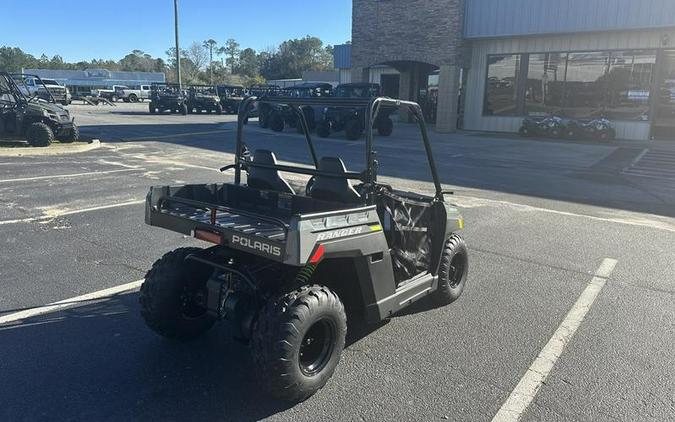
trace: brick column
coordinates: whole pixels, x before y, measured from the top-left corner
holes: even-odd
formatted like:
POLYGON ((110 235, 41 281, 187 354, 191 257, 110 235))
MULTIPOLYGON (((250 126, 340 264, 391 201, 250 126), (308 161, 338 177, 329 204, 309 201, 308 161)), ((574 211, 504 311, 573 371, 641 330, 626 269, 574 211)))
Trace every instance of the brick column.
POLYGON ((448 133, 455 132, 457 128, 457 122, 458 112, 457 108, 459 91, 459 76, 460 72, 458 66, 448 65, 441 65, 439 75, 439 88, 437 110, 437 116, 436 131, 442 133, 448 133))
MULTIPOLYGON (((412 95, 415 83, 415 73, 414 68, 411 66, 404 70, 400 70, 399 87, 399 99, 404 100, 414 100, 414 97, 412 95)), ((400 121, 409 123, 411 120, 407 108, 400 108, 399 111, 400 121)))

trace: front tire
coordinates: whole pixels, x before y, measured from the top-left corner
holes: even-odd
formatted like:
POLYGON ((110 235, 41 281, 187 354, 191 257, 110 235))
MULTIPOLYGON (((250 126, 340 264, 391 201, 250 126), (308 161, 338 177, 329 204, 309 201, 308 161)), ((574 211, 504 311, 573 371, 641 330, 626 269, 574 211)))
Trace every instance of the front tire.
POLYGON ((278 113, 274 112, 276 113, 272 113, 269 117, 269 122, 268 122, 270 129, 276 132, 281 132, 284 130, 284 126, 285 126, 283 117, 278 113))
POLYGON ((141 307, 141 314, 148 326, 157 333, 165 337, 185 340, 197 337, 213 326, 215 320, 200 303, 200 299, 206 296, 205 291, 206 283, 212 273, 212 269, 204 264, 200 264, 194 261, 186 261, 187 256, 200 251, 200 248, 181 248, 166 254, 155 263, 145 276, 145 280, 141 287, 139 300, 141 307))
POLYGON ((352 119, 347 122, 345 126, 345 133, 348 140, 358 140, 361 136, 363 132, 363 127, 360 121, 356 119, 352 119))
POLYGON ((46 147, 50 145, 54 140, 54 134, 51 128, 47 124, 40 122, 36 122, 31 124, 28 128, 26 132, 26 138, 29 144, 34 147, 46 147))
POLYGON ((183 105, 180 110, 180 113, 185 116, 186 115, 188 114, 188 109, 187 105, 183 105))
POLYGON ((317 128, 317 132, 318 136, 324 138, 328 138, 330 135, 331 130, 331 126, 329 122, 327 121, 322 121, 318 126, 317 128))
POLYGON ((157 110, 154 104, 151 102, 149 105, 149 110, 150 114, 156 114, 157 110))
POLYGON ((467 247, 462 237, 456 234, 452 234, 446 242, 440 264, 439 273, 438 289, 432 294, 432 298, 437 305, 444 306, 453 302, 459 298, 463 291, 465 286, 469 268, 467 247))
POLYGON ((80 135, 78 126, 74 125, 73 126, 73 127, 67 135, 59 139, 63 143, 71 143, 79 140, 80 135))
POLYGON ((393 122, 391 118, 389 117, 385 117, 387 118, 379 119, 377 125, 378 134, 381 136, 389 136, 392 134, 393 130, 393 122))
POLYGON ((259 127, 260 127, 264 129, 268 128, 269 124, 269 114, 265 112, 259 111, 258 119, 259 127))
POLYGON ((344 306, 336 294, 326 287, 315 285, 302 287, 278 298, 272 298, 263 308, 255 324, 251 342, 255 367, 259 381, 270 394, 277 398, 295 402, 304 400, 315 393, 325 385, 333 374, 344 348, 347 324, 344 306))

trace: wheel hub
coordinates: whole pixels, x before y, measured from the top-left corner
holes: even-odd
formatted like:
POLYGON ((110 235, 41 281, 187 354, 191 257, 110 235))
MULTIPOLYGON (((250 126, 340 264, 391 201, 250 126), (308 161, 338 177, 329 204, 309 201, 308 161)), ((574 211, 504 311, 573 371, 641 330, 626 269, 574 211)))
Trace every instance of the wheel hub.
POLYGON ((328 320, 324 319, 314 323, 309 329, 303 338, 300 346, 299 357, 299 364, 301 372, 307 376, 312 376, 322 371, 331 358, 335 341, 335 328, 328 320))
POLYGON ((455 287, 459 285, 464 275, 465 270, 466 266, 466 259, 463 254, 456 254, 452 259, 450 264, 449 281, 451 287, 455 287))

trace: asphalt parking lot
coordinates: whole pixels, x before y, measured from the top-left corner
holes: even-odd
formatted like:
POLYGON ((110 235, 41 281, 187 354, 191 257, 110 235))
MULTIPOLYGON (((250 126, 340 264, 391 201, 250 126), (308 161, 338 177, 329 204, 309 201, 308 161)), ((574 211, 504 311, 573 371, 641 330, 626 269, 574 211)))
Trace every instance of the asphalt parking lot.
MULTIPOLYGON (((424 301, 380 326, 356 327, 332 381, 314 397, 294 406, 265 398, 254 381, 247 347, 233 340, 223 324, 196 341, 180 345, 160 338, 145 327, 139 315, 137 288, 129 288, 36 316, 41 306, 139 281, 153 262, 166 252, 198 241, 144 225, 144 199, 149 186, 232 180, 233 175, 215 170, 231 161, 235 134, 233 115, 149 116, 146 104, 121 104, 117 107, 70 106, 86 137, 102 139, 100 149, 70 155, 0 158, 0 275, 4 292, 0 297, 0 421, 49 421, 194 420, 205 421, 432 420, 489 421, 500 412, 518 412, 518 401, 528 394, 527 381, 541 375, 542 357, 547 377, 537 384, 531 404, 518 415, 525 421, 611 420, 644 421, 675 420, 675 163, 675 148, 667 143, 616 142, 608 145, 531 140, 470 133, 432 136, 441 179, 455 194, 449 199, 463 210, 471 262, 469 281, 463 296, 449 307, 434 308, 424 301)), ((398 123, 391 138, 376 137, 382 181, 416 191, 432 191, 422 146, 412 126, 398 123)), ((303 137, 293 132, 276 133, 260 129, 252 120, 246 140, 251 150, 264 145, 284 161, 310 163, 303 137)), ((363 163, 363 144, 337 136, 316 140, 319 155, 343 156, 351 170, 363 163)))

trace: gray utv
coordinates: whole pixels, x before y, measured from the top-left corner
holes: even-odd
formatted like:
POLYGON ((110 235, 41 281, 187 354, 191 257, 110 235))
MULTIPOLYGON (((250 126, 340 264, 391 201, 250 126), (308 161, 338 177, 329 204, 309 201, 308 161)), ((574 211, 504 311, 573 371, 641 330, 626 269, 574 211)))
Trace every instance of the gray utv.
POLYGON ((50 92, 38 76, 21 74, 11 74, 4 72, 0 72, 0 137, 23 138, 32 146, 39 147, 47 147, 56 139, 66 143, 79 140, 79 131, 68 111, 56 103, 50 92), (28 79, 33 80, 35 84, 39 84, 43 87, 32 94, 26 83, 28 79))
POLYGON ((148 225, 165 228, 213 244, 208 248, 181 248, 165 254, 147 273, 140 294, 141 314, 150 329, 168 338, 189 339, 202 334, 220 320, 230 321, 236 337, 251 345, 255 370, 262 386, 275 397, 292 401, 303 401, 325 385, 334 372, 346 342, 347 320, 376 323, 386 319, 424 297, 440 306, 454 302, 464 290, 468 269, 468 252, 460 233, 464 225, 459 209, 445 201, 435 165, 421 109, 416 103, 385 98, 370 99, 250 97, 243 101, 239 111, 235 161, 220 171, 234 170, 234 182, 152 187, 147 196, 145 216, 148 225), (373 123, 382 107, 405 107, 417 119, 435 187, 435 196, 399 191, 377 181, 378 164, 373 143, 373 123), (363 107, 366 111, 365 169, 360 172, 348 171, 341 157, 317 157, 302 107, 363 107), (250 153, 244 142, 244 122, 255 102, 287 107, 294 112, 304 132, 313 166, 280 165, 272 151, 260 148, 250 153), (309 179, 302 195, 298 193, 279 172, 300 174, 309 179))

